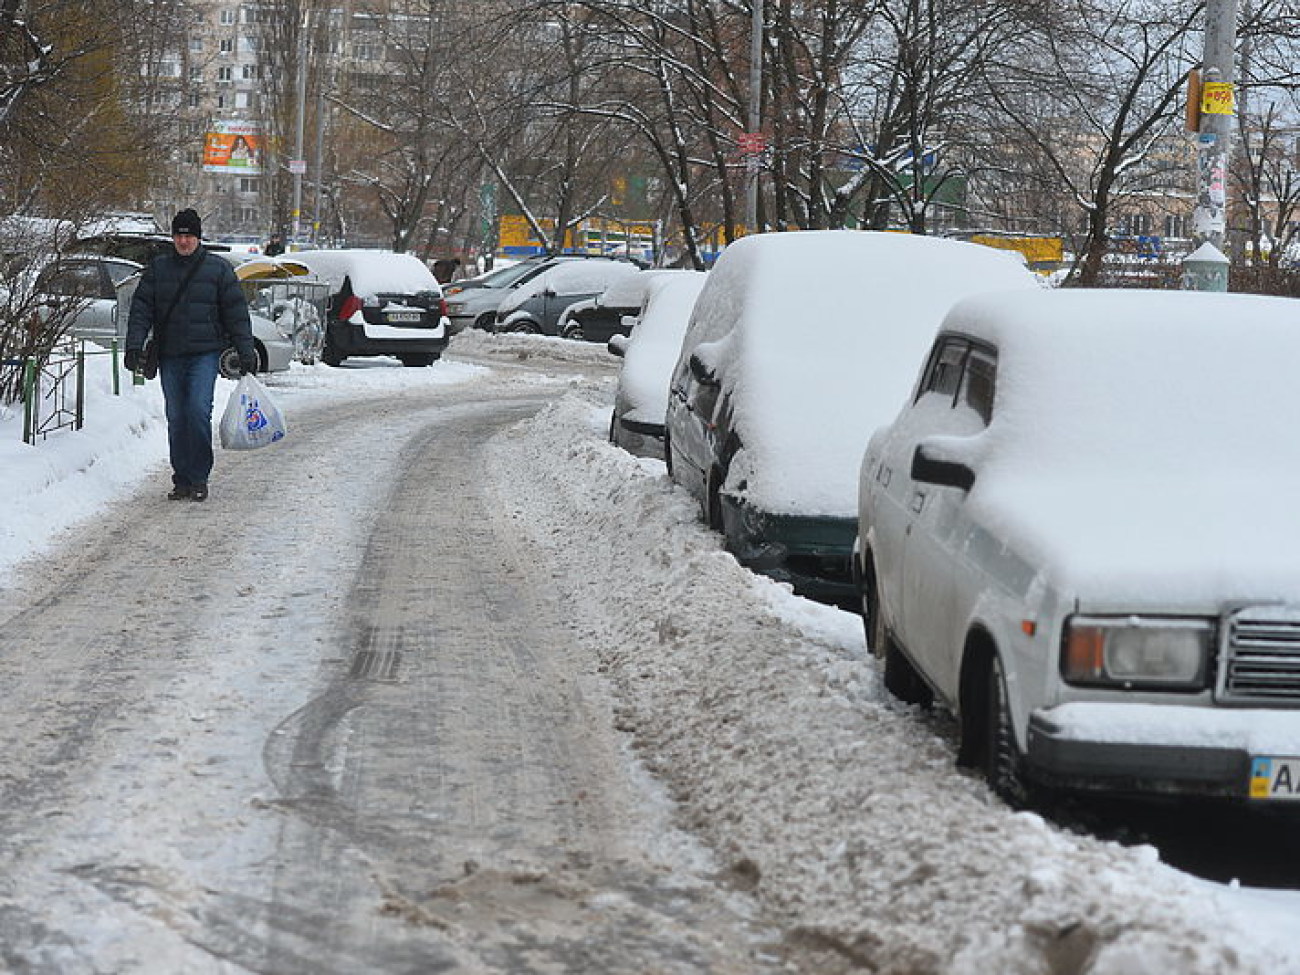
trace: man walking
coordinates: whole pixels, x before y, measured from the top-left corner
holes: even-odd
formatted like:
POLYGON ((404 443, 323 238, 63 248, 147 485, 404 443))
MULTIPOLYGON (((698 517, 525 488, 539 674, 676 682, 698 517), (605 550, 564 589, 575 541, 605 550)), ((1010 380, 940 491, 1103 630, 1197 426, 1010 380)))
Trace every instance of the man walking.
POLYGON ((156 257, 145 267, 131 303, 123 363, 133 372, 142 365, 145 342, 151 333, 159 353, 158 370, 164 395, 173 483, 168 499, 206 501, 213 460, 211 420, 214 390, 222 351, 232 345, 237 349, 241 372, 256 372, 258 360, 253 343, 248 305, 231 264, 201 246, 201 219, 194 209, 183 209, 172 219, 173 252, 156 257))

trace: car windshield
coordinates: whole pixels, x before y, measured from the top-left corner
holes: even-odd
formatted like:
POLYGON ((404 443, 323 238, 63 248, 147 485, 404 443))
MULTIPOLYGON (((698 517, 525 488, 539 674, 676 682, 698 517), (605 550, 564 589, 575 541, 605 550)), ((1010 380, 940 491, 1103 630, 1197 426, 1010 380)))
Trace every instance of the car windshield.
POLYGON ((473 281, 476 286, 490 288, 508 288, 531 275, 538 273, 542 270, 540 265, 533 263, 520 263, 496 270, 473 281))

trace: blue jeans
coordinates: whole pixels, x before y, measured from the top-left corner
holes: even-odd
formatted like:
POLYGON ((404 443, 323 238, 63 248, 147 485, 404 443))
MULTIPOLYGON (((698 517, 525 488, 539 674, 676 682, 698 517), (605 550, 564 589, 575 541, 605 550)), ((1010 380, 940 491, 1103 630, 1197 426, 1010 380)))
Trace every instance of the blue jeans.
POLYGON ((173 479, 175 486, 186 487, 206 485, 214 460, 212 441, 212 413, 215 383, 219 370, 220 352, 161 357, 159 364, 159 375, 164 396, 173 479))

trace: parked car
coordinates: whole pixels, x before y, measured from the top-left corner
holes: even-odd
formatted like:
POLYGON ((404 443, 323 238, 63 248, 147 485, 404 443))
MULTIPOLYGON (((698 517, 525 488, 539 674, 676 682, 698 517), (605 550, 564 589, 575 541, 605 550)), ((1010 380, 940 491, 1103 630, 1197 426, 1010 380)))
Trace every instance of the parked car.
POLYGON ((408 366, 428 366, 438 359, 448 344, 449 328, 441 286, 427 266, 414 255, 387 251, 352 249, 296 251, 290 256, 329 284, 331 292, 328 310, 326 339, 320 360, 335 367, 348 357, 392 355, 408 366))
POLYGON ((1293 430, 1300 394, 1291 374, 1300 349, 1295 300, 1196 292, 1068 291, 973 297, 950 312, 902 412, 872 437, 861 469, 859 571, 870 643, 885 660, 885 683, 898 697, 923 703, 934 695, 959 718, 961 762, 982 767, 996 791, 1018 803, 1031 785, 1158 794, 1193 793, 1269 802, 1300 799, 1300 524, 1300 441, 1293 430))
MULTIPOLYGON (((287 335, 272 318, 250 307, 250 320, 258 363, 258 373, 286 372, 295 358, 295 345, 292 333, 287 335)), ((119 347, 124 347, 132 299, 141 276, 138 271, 119 281, 116 288, 116 307, 115 326, 119 347)), ((236 380, 240 375, 238 353, 232 345, 222 352, 219 366, 221 376, 236 380)))
POLYGON ((66 334, 89 340, 106 347, 118 336, 116 288, 119 283, 140 270, 141 265, 133 261, 105 256, 77 254, 57 257, 44 266, 35 277, 34 290, 51 314, 67 315, 64 323, 66 334))
POLYGON ((512 290, 560 263, 588 260, 595 261, 613 260, 602 256, 579 254, 542 255, 534 256, 479 276, 458 281, 446 288, 448 315, 453 336, 471 326, 487 331, 494 330, 499 306, 512 290))
POLYGON ((290 256, 263 256, 246 252, 231 252, 225 255, 234 265, 252 313, 263 316, 273 323, 279 336, 292 344, 294 360, 306 365, 313 365, 323 352, 330 293, 330 285, 313 275, 310 268, 290 256))
POLYGON ((600 261, 561 262, 511 290, 498 307, 495 332, 518 332, 556 336, 560 334, 561 319, 569 306, 595 298, 617 281, 643 273, 637 265, 624 261, 600 261))
POLYGON ((644 270, 639 274, 618 276, 599 294, 591 298, 573 303, 561 315, 557 330, 560 337, 607 344, 614 335, 626 335, 641 312, 650 287, 659 276, 693 272, 660 269, 656 270, 644 270))
POLYGON ((629 334, 618 333, 610 339, 610 350, 623 358, 618 378, 610 429, 610 440, 635 455, 662 458, 669 385, 695 301, 706 280, 706 272, 685 270, 642 271, 646 288, 638 313, 628 316, 624 326, 629 334))
POLYGON ((742 563, 792 585, 802 595, 856 606, 851 554, 857 527, 857 471, 871 431, 895 413, 944 314, 957 298, 987 289, 1039 287, 1037 279, 1015 256, 976 244, 900 234, 847 231, 813 231, 757 235, 741 239, 724 250, 695 304, 670 383, 665 446, 670 475, 700 500, 707 523, 725 535, 727 546, 742 563))

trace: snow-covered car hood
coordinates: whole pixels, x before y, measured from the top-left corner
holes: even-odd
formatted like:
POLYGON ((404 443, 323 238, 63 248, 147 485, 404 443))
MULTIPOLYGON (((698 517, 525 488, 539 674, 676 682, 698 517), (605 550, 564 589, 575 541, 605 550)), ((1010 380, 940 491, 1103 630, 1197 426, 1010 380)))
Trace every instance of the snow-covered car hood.
POLYGON ((1121 475, 1069 481, 1037 477, 979 476, 966 507, 973 523, 1008 556, 1066 598, 1077 599, 1083 610, 1149 606, 1214 611, 1226 605, 1275 601, 1300 603, 1300 519, 1296 515, 1300 476, 1279 476, 1271 480, 1232 470, 1218 477, 1211 472, 1168 479, 1121 475))

